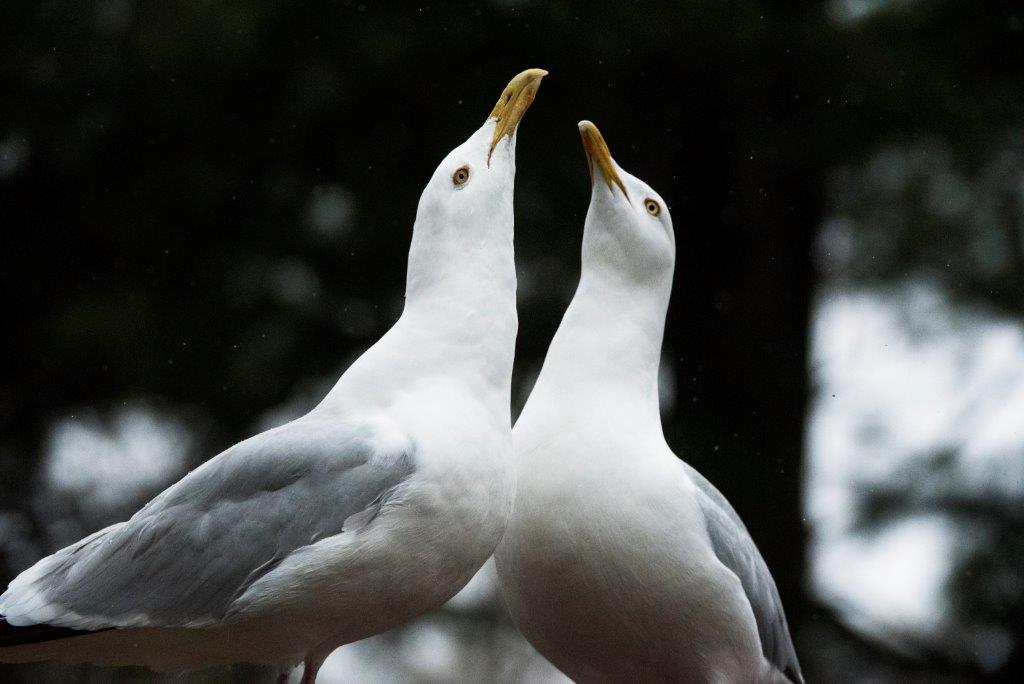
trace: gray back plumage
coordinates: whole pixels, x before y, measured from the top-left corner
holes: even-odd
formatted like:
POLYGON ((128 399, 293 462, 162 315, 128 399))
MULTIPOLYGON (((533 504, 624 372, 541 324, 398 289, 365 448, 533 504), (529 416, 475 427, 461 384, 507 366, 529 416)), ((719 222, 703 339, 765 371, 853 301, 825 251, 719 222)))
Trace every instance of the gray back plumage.
POLYGON ((699 502, 706 521, 708 534, 717 558, 738 577, 754 613, 763 652, 766 659, 795 684, 803 684, 803 677, 791 638, 778 590, 767 566, 745 526, 725 497, 695 469, 680 461, 700 493, 699 502))
POLYGON ((369 428, 321 418, 307 417, 243 441, 215 457, 157 496, 126 522, 110 527, 54 554, 48 573, 30 588, 43 590, 49 602, 63 609, 65 626, 93 629, 108 626, 165 626, 195 624, 222 618, 244 590, 296 549, 344 532, 347 520, 358 514, 359 525, 367 523, 388 493, 414 472, 412 448, 386 454, 374 449, 374 436, 369 428))

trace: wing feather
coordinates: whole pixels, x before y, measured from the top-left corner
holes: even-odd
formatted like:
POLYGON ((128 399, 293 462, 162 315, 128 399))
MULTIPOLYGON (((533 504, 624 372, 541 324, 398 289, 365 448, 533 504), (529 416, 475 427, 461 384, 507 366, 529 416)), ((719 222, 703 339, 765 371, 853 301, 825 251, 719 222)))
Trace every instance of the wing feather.
POLYGON ((769 569, 742 521, 724 496, 696 470, 681 461, 688 474, 701 493, 700 503, 714 551, 719 560, 739 578, 754 613, 764 656, 794 684, 803 684, 803 677, 791 638, 780 596, 769 569))
POLYGON ((153 499, 126 522, 106 528, 40 561, 17 577, 0 599, 0 611, 11 625, 45 624, 79 630, 147 626, 195 626, 214 623, 225 616, 232 600, 289 554, 319 539, 344 532, 345 521, 369 509, 368 522, 379 509, 382 496, 410 476, 414 469, 413 445, 408 440, 380 434, 382 428, 309 416, 239 443, 202 465, 153 499))

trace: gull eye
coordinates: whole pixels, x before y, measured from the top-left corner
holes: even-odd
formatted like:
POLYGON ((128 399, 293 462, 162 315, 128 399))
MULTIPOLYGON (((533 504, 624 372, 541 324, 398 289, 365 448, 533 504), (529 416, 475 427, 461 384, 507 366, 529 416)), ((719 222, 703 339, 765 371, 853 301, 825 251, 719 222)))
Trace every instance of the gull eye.
POLYGON ((457 188, 465 185, 470 180, 470 169, 468 165, 465 165, 458 168, 452 175, 452 182, 457 188))
POLYGON ((646 210, 651 216, 656 216, 660 215, 661 211, 660 204, 656 201, 652 199, 648 198, 644 202, 646 210))

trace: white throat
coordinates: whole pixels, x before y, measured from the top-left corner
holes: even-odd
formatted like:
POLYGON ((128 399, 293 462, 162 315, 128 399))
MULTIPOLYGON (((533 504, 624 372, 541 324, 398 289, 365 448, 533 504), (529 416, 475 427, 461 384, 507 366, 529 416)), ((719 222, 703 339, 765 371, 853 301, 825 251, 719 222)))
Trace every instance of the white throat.
POLYGON ((513 202, 515 135, 499 144, 488 167, 485 156, 495 123, 491 120, 441 162, 420 198, 409 254, 405 306, 400 318, 390 331, 348 370, 325 401, 344 395, 339 388, 359 384, 364 395, 376 396, 385 402, 423 377, 443 378, 469 387, 508 420, 511 389, 511 378, 517 329, 513 202), (452 189, 452 169, 466 163, 472 167, 472 183, 459 190, 452 189), (375 359, 376 373, 364 372, 368 359, 375 359), (391 369, 387 378, 378 371, 382 364, 391 369))
POLYGON ((437 227, 427 218, 417 218, 409 258, 405 306, 401 320, 416 320, 416 329, 427 337, 416 342, 416 355, 426 355, 425 362, 443 365, 451 371, 478 374, 501 385, 509 395, 517 326, 516 289, 511 198, 510 192, 506 206, 480 207, 478 225, 437 227), (477 234, 470 236, 456 232, 479 229, 477 234))
POLYGON ((610 246, 600 232, 616 229, 588 222, 584 235, 580 283, 551 343, 531 399, 555 396, 572 403, 572 396, 584 399, 598 395, 615 397, 614 404, 600 402, 611 411, 626 409, 646 422, 660 426, 658 376, 665 321, 671 290, 672 274, 671 269, 644 282, 636 281, 598 250, 610 246))

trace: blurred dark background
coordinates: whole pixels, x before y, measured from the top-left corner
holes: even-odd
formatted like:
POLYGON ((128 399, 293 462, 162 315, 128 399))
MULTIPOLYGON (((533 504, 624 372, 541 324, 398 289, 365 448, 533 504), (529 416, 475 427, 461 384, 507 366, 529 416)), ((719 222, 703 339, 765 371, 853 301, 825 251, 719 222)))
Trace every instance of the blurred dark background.
MULTIPOLYGON (((234 441, 298 415, 317 401, 350 361, 384 332, 401 312, 407 249, 418 195, 437 162, 479 126, 509 77, 529 66, 551 71, 519 135, 516 206, 520 320, 514 412, 521 407, 578 276, 578 249, 590 189, 574 123, 583 117, 597 121, 621 165, 650 183, 669 201, 677 233, 678 264, 665 344, 662 397, 666 435, 676 451, 721 488, 748 524, 779 584, 809 682, 1019 681, 1024 672, 1024 8, 1014 1, 901 0, 613 2, 175 2, 7 0, 0 9, 0 239, 4 350, 0 360, 0 573, 5 581, 44 554, 131 513, 153 493, 234 441)), ((423 623, 338 652, 320 678, 327 681, 544 681, 556 678, 513 633, 484 575, 462 597, 423 623)), ((9 669, 9 678, 91 681, 158 679, 142 671, 45 667, 9 669)), ((258 673, 237 667, 195 681, 247 681, 258 673)))

